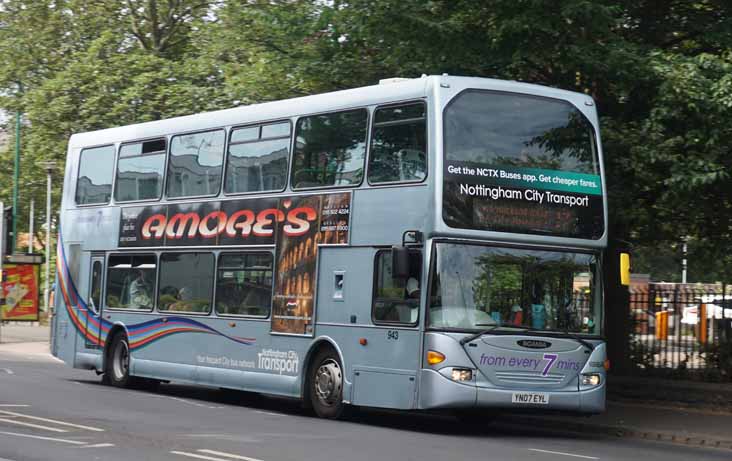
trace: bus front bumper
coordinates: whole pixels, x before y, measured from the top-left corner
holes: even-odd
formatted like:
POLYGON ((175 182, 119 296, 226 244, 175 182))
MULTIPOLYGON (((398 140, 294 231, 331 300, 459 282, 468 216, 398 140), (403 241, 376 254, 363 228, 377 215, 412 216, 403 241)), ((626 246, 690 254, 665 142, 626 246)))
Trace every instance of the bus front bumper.
POLYGON ((492 408, 533 409, 539 411, 564 411, 576 413, 596 414, 603 413, 605 409, 606 388, 604 382, 597 386, 586 390, 570 391, 549 391, 538 389, 513 389, 478 387, 473 383, 462 384, 451 380, 433 370, 423 369, 421 372, 419 388, 419 409, 447 409, 492 408), (512 403, 512 397, 515 392, 535 392, 545 394, 548 400, 548 404, 522 404, 512 403))

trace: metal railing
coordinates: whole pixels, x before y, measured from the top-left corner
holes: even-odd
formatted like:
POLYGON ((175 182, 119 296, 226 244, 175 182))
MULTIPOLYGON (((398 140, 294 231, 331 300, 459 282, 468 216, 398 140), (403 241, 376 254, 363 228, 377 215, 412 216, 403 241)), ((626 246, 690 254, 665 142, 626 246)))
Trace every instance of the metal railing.
POLYGON ((732 286, 724 284, 707 284, 703 285, 650 283, 646 285, 632 288, 630 294, 631 329, 630 334, 630 358, 636 371, 652 373, 664 372, 674 374, 688 373, 716 379, 732 379, 719 362, 721 349, 729 346, 732 352, 732 286))

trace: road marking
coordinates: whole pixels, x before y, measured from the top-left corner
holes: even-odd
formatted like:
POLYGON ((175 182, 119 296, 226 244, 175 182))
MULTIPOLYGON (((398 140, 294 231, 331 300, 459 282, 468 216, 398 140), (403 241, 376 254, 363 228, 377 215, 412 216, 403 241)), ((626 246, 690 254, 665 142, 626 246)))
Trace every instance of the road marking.
POLYGON ((1 370, 6 373, 10 375, 14 375, 14 373, 11 369, 5 368, 1 368, 0 370, 1 370))
POLYGON ((274 416, 287 416, 284 414, 280 413, 276 413, 263 411, 255 410, 255 413, 274 416))
POLYGON ((0 410, 0 414, 11 416, 15 416, 28 419, 61 425, 66 426, 78 428, 96 432, 104 432, 104 429, 81 425, 56 420, 37 417, 8 411, 4 410, 0 410))
POLYGON ((30 405, 26 404, 0 404, 0 407, 30 407, 30 405))
POLYGON ((100 444, 87 445, 79 447, 80 448, 97 448, 114 447, 115 445, 116 444, 108 443, 98 443, 100 444))
POLYGON ((88 443, 74 440, 62 439, 49 437, 37 436, 33 435, 16 433, 0 431, 0 435, 17 436, 17 437, 30 438, 40 440, 52 441, 57 442, 78 445, 85 445, 88 443))
POLYGON ((63 433, 68 432, 67 430, 61 429, 45 426, 24 422, 5 418, 0 418, 0 422, 2 422, 28 427, 36 428, 54 432, 58 432, 63 433))
POLYGON ((169 398, 169 399, 196 406, 201 407, 212 409, 220 409, 225 407, 219 406, 212 406, 199 403, 186 400, 181 398, 169 396, 166 397, 169 398))
POLYGON ((228 461, 228 460, 221 458, 216 458, 208 456, 201 455, 199 454, 186 452, 176 451, 171 451, 170 453, 179 455, 198 459, 202 459, 212 461, 228 461))
POLYGON ((560 452, 546 450, 529 448, 528 450, 531 451, 546 453, 551 454, 560 455, 579 458, 595 460, 599 460, 601 458, 595 457, 575 454, 560 452))
POLYGON ((248 461, 261 461, 259 459, 232 454, 212 450, 204 449, 199 449, 198 452, 219 456, 221 456, 233 459, 248 461))

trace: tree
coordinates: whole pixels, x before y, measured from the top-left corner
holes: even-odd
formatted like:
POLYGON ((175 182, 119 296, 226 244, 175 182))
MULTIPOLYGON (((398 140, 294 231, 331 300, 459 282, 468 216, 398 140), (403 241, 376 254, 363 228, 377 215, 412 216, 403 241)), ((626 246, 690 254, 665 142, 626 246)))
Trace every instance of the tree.
MULTIPOLYGON (((724 0, 667 1, 663 0, 487 0, 332 0, 123 0, 1 0, 0 15, 0 109, 25 112, 27 124, 23 144, 23 197, 43 198, 42 172, 31 165, 48 157, 63 162, 70 133, 270 100, 372 84, 381 78, 444 73, 519 80, 592 94, 601 116, 610 211, 609 227, 615 248, 624 240, 638 247, 667 249, 683 236, 691 237, 692 274, 732 276, 730 242, 732 227, 730 131, 732 124, 732 5, 724 0)), ((623 299, 614 273, 608 277, 609 299, 623 299)), ((0 183, 0 195, 7 200, 10 183, 0 183)))

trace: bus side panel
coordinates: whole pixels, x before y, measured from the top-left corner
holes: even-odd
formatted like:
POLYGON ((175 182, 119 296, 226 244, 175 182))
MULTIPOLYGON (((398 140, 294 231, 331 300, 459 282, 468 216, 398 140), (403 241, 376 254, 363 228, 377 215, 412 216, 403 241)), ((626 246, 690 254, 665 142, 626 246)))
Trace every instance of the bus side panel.
POLYGON ((102 357, 103 343, 100 339, 100 322, 103 322, 90 299, 90 286, 92 258, 92 253, 88 251, 81 251, 78 274, 75 285, 77 291, 78 301, 76 307, 77 316, 79 320, 78 329, 80 334, 77 340, 76 357, 76 368, 101 370, 103 366, 102 357))
POLYGON ((223 318, 188 315, 183 316, 172 312, 166 315, 105 311, 117 322, 123 323, 128 329, 131 352, 130 374, 143 377, 191 383, 289 396, 299 396, 299 376, 305 351, 311 339, 303 337, 275 336, 270 334, 270 319, 223 318))
POLYGON ((351 238, 350 245, 396 245, 401 243, 404 230, 419 230, 428 235, 430 197, 427 183, 411 186, 400 186, 360 190, 354 191, 350 230, 351 238))
POLYGON ((117 233, 108 229, 119 229, 119 208, 93 207, 63 212, 57 257, 56 316, 54 327, 54 349, 60 358, 69 364, 79 368, 101 368, 101 352, 105 337, 105 331, 111 326, 95 312, 89 301, 89 281, 92 251, 103 251, 116 245, 117 233))
POLYGON ((54 355, 69 365, 76 366, 76 353, 82 324, 79 319, 79 313, 75 299, 74 284, 78 277, 80 245, 76 243, 68 244, 59 239, 57 257, 57 280, 54 317, 52 350, 54 355))
POLYGON ((419 330, 415 327, 373 325, 371 313, 374 263, 377 248, 324 247, 320 250, 317 321, 316 330, 318 336, 327 336, 333 339, 341 348, 346 379, 352 383, 350 395, 344 395, 345 400, 357 405, 390 408, 407 409, 415 407, 416 385, 416 373, 419 351, 419 330), (342 276, 342 291, 338 291, 337 279, 342 276))
POLYGON ((51 350, 53 355, 67 364, 73 366, 74 364, 77 336, 75 327, 67 310, 66 304, 61 293, 60 288, 57 288, 54 296, 55 302, 52 331, 52 341, 51 350))

